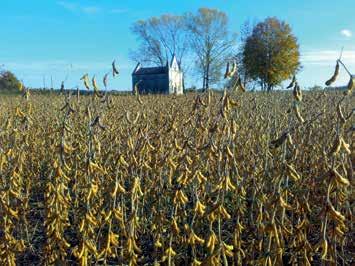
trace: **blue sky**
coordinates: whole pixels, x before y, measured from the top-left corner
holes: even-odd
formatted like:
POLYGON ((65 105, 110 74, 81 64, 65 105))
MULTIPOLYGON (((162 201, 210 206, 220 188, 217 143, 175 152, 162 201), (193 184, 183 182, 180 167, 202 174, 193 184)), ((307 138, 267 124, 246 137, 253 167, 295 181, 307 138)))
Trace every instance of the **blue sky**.
MULTIPOLYGON (((181 14, 187 11, 195 11, 200 7, 217 8, 229 14, 231 31, 238 32, 245 20, 262 20, 269 16, 276 16, 288 22, 299 40, 303 69, 299 76, 300 83, 305 87, 323 83, 332 74, 335 62, 343 45, 344 47, 343 60, 355 74, 355 21, 354 16, 355 0, 252 0, 153 0, 149 1, 105 0, 78 0, 0 0, 0 65, 12 71, 29 86, 41 87, 44 79, 48 87, 52 75, 54 87, 59 87, 61 81, 65 79, 67 87, 81 85, 80 78, 84 72, 95 75, 100 79, 110 68, 112 60, 116 58, 121 70, 121 76, 111 82, 111 87, 123 90, 131 87, 131 73, 135 65, 129 58, 129 51, 137 47, 137 41, 130 31, 130 26, 137 20, 168 13, 173 14, 181 14)), ((346 85, 347 79, 344 71, 336 85, 346 85)))

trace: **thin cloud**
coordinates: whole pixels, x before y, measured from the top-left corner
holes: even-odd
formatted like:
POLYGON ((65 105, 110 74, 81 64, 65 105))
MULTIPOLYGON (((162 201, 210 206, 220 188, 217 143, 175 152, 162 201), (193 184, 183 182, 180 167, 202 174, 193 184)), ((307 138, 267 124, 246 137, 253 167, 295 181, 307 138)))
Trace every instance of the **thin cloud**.
MULTIPOLYGON (((2 62, 5 66, 0 66, 0 70, 3 69, 9 70, 13 73, 28 86, 35 88, 43 87, 45 82, 47 88, 51 87, 51 80, 53 80, 54 88, 59 88, 62 81, 65 81, 66 88, 83 87, 82 82, 80 79, 84 73, 88 73, 91 76, 96 75, 98 82, 101 82, 104 74, 110 71, 112 67, 111 65, 112 59, 87 61, 86 60, 78 61, 72 63, 68 60, 58 60, 54 59, 52 60, 41 60, 37 61, 29 60, 24 61, 22 60, 9 60, 2 62)), ((115 79, 111 78, 109 84, 109 89, 124 88, 130 87, 123 84, 125 78, 128 84, 131 71, 134 67, 126 60, 118 60, 119 68, 122 74, 120 79, 115 79)))
MULTIPOLYGON (((336 50, 322 50, 318 51, 309 51, 302 53, 301 58, 302 63, 306 64, 321 65, 326 66, 334 64, 334 62, 338 59, 340 55, 340 51, 336 50)), ((349 64, 355 64, 355 50, 350 50, 348 51, 344 51, 342 55, 343 61, 349 64)))
MULTIPOLYGON (((70 63, 69 61, 61 60, 52 60, 50 61, 37 61, 25 62, 9 61, 3 63, 3 68, 20 71, 46 72, 50 71, 105 71, 111 69, 111 61, 85 61, 70 63)), ((120 69, 130 69, 131 67, 130 65, 124 62, 124 63, 119 65, 120 69)))
POLYGON ((58 1, 57 4, 65 9, 70 11, 74 11, 77 10, 78 6, 76 4, 68 2, 62 1, 58 1))
POLYGON ((99 12, 100 10, 100 8, 95 6, 89 6, 87 7, 82 7, 82 11, 87 14, 94 14, 99 12))
MULTIPOLYGON (((306 79, 309 83, 312 79, 314 83, 321 84, 328 79, 333 73, 336 60, 340 57, 340 50, 321 50, 315 51, 306 51, 301 54, 301 62, 304 67, 301 76, 307 77, 306 79), (309 74, 313 72, 313 73, 317 73, 316 77, 309 74)), ((342 60, 345 64, 349 70, 351 72, 355 73, 355 50, 347 50, 342 53, 342 60)), ((336 86, 344 86, 348 83, 349 77, 346 71, 345 72, 342 67, 339 76, 334 84, 336 86)))
POLYGON ((91 15, 96 14, 102 11, 106 13, 115 14, 120 14, 127 13, 128 11, 128 9, 122 8, 104 9, 98 6, 84 6, 76 4, 71 2, 65 1, 58 1, 57 4, 63 8, 69 11, 74 12, 79 12, 91 15))
POLYGON ((112 9, 111 8, 110 13, 114 14, 118 14, 127 13, 128 11, 128 9, 123 9, 115 8, 117 9, 112 9))
POLYGON ((69 2, 65 1, 58 1, 57 4, 67 10, 73 12, 81 12, 87 14, 93 14, 98 13, 101 9, 100 7, 96 6, 81 6, 74 3, 69 2))
POLYGON ((344 29, 340 31, 340 33, 343 37, 350 38, 352 37, 352 32, 351 31, 347 29, 344 29))

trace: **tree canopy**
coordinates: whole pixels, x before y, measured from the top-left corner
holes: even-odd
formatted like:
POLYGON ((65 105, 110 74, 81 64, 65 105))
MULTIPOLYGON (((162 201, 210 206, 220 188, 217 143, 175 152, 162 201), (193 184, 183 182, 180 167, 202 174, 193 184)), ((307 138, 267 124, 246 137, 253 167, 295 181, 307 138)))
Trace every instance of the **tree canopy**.
POLYGON ((181 65, 188 50, 184 20, 184 16, 178 16, 166 14, 159 17, 152 17, 146 20, 140 20, 134 23, 131 29, 136 36, 140 43, 139 49, 131 53, 131 57, 134 61, 146 63, 159 66, 164 65, 174 54, 177 58, 181 65))
POLYGON ((300 59, 299 46, 297 42, 297 38, 292 34, 291 27, 285 22, 273 17, 274 18, 268 18, 264 21, 259 23, 254 27, 250 36, 246 38, 243 48, 243 64, 248 76, 261 84, 262 88, 269 91, 294 75, 300 68, 300 59))
POLYGON ((255 23, 253 28, 250 24, 244 26, 241 32, 241 48, 236 55, 236 35, 229 31, 228 22, 228 16, 223 12, 216 9, 201 8, 195 13, 187 13, 181 16, 171 15, 165 15, 138 21, 131 28, 140 43, 139 48, 131 54, 133 60, 153 65, 162 66, 175 54, 184 72, 187 73, 187 67, 195 63, 194 73, 201 77, 203 82, 203 89, 207 88, 212 84, 218 83, 221 79, 223 70, 228 59, 236 58, 240 74, 244 82, 251 82, 261 85, 262 89, 270 91, 287 79, 291 78, 300 68, 300 54, 297 39, 292 33, 291 27, 285 22, 273 17, 267 19, 259 23, 255 23))
POLYGON ((222 72, 228 58, 232 56, 232 51, 235 46, 235 36, 228 31, 228 16, 223 12, 216 9, 200 8, 196 14, 186 14, 186 23, 189 34, 189 37, 191 48, 194 53, 196 60, 196 69, 203 79, 203 89, 208 89, 210 85, 218 82, 222 76, 222 72))
POLYGON ((226 14, 216 9, 201 8, 195 13, 187 13, 181 16, 171 15, 163 15, 159 17, 152 17, 145 20, 140 20, 133 24, 131 30, 136 36, 139 42, 139 48, 131 53, 131 57, 134 61, 141 62, 152 65, 162 66, 175 55, 184 73, 188 72, 193 62, 195 66, 193 73, 203 78, 203 89, 208 88, 210 84, 214 84, 220 81, 227 57, 231 57, 236 38, 228 31, 228 18, 226 14))
POLYGON ((9 91, 17 91, 20 86, 20 82, 12 72, 8 71, 1 71, 0 74, 0 91, 6 90, 9 91))

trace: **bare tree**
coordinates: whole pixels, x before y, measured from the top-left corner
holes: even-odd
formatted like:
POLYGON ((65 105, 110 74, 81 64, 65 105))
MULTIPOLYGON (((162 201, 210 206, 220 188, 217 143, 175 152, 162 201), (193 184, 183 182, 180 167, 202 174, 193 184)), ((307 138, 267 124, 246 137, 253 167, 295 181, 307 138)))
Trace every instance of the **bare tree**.
POLYGON ((153 17, 146 20, 142 20, 135 22, 131 29, 136 36, 140 43, 139 49, 131 53, 131 57, 134 61, 146 63, 152 65, 163 66, 174 54, 184 70, 183 61, 184 57, 188 51, 188 49, 184 19, 182 16, 168 15, 167 14, 159 17, 153 17))
POLYGON ((238 74, 241 78, 242 81, 245 88, 251 88, 255 87, 255 83, 246 70, 246 69, 243 63, 244 58, 244 54, 243 54, 246 43, 247 40, 249 36, 251 36, 253 29, 257 23, 256 21, 246 20, 241 27, 238 40, 239 44, 237 53, 235 57, 238 67, 238 74))
POLYGON ((189 38, 191 47, 196 57, 196 69, 198 74, 202 76, 203 80, 203 88, 204 90, 208 89, 211 84, 215 84, 219 82, 222 76, 222 72, 225 65, 226 60, 232 56, 235 43, 236 36, 228 31, 228 18, 225 13, 215 9, 200 8, 196 14, 189 13, 185 15, 187 28, 189 32, 189 38))

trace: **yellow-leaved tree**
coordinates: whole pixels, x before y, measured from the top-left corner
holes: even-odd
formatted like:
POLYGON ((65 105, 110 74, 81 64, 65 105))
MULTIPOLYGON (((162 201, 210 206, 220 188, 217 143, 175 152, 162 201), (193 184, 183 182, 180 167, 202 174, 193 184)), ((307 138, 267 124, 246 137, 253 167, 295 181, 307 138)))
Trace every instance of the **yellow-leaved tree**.
POLYGON ((300 68, 300 60, 299 46, 297 42, 297 39, 292 33, 291 27, 285 22, 273 17, 265 20, 257 24, 253 29, 250 35, 246 39, 243 48, 243 66, 249 77, 260 83, 262 90, 272 91, 276 86, 280 85, 283 81, 292 77, 300 68))

